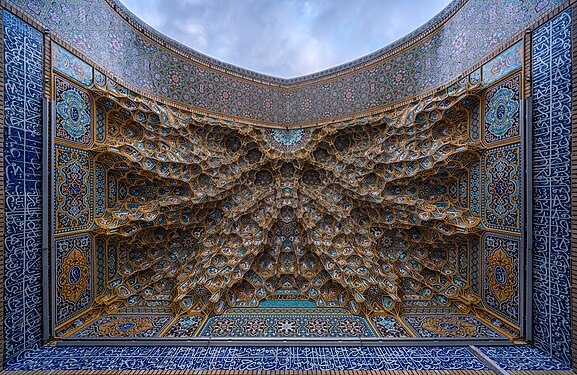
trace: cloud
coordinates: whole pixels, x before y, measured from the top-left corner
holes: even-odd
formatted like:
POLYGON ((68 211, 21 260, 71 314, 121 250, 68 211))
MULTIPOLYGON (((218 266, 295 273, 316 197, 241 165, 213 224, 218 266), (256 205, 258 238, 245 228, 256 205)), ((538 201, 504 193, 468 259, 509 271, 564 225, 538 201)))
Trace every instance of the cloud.
POLYGON ((236 0, 122 0, 124 4, 140 18, 161 32, 203 53, 223 61, 262 73, 287 78, 308 74, 344 63, 372 52, 397 40, 421 25, 438 13, 451 0, 355 0, 236 0))

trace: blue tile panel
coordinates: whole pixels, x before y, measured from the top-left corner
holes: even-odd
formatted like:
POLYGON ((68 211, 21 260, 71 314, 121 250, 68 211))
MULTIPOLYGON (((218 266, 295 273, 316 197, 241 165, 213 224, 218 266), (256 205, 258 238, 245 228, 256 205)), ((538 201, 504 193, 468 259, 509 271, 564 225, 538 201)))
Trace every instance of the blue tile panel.
POLYGON ((4 133, 5 232, 4 289, 4 359, 9 360, 23 351, 39 344, 41 339, 41 287, 42 201, 42 85, 43 35, 7 11, 3 11, 4 47, 4 106, 5 110, 4 133))
POLYGON ((533 333, 536 346, 556 357, 565 364, 571 363, 570 293, 570 207, 571 108, 571 15, 570 9, 556 17, 533 33, 533 75, 534 79, 533 106, 533 220, 533 333))
POLYGON ((481 347, 480 350, 489 357, 502 368, 505 370, 570 370, 570 368, 552 357, 548 354, 532 346, 505 346, 503 347, 481 347))
POLYGON ((28 352, 17 362, 8 363, 7 370, 42 370, 89 369, 99 370, 106 369, 143 369, 204 370, 208 369, 265 370, 380 370, 403 369, 409 370, 466 369, 487 369, 467 348, 447 347, 90 347, 44 347, 38 350, 28 352))
MULTIPOLYGON (((387 370, 395 369, 412 370, 463 369, 487 369, 466 347, 457 347, 43 347, 37 350, 28 351, 18 360, 7 364, 7 370, 65 370, 84 369, 103 370, 107 369, 209 370, 223 369, 238 370, 387 370)), ((481 350, 505 370, 565 370, 570 369, 541 350, 529 346, 511 346, 507 347, 482 347, 481 350)))

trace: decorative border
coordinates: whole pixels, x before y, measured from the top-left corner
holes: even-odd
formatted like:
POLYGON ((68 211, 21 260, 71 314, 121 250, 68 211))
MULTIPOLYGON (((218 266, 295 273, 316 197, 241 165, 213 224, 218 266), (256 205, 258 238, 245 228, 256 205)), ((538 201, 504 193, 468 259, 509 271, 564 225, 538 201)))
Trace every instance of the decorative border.
POLYGON ((571 283, 570 297, 571 301, 571 320, 572 332, 571 336, 572 354, 572 365, 574 373, 577 373, 577 168, 573 167, 577 164, 577 5, 573 0, 572 13, 572 109, 572 125, 571 174, 571 230, 570 261, 571 283))
MULTIPOLYGON (((400 99, 396 102, 392 102, 375 109, 367 109, 361 112, 348 111, 351 113, 341 115, 333 114, 331 118, 324 118, 296 119, 290 123, 286 122, 288 116, 282 116, 277 119, 267 121, 258 119, 235 117, 197 108, 193 109, 195 113, 209 116, 227 121, 241 122, 245 124, 265 127, 282 128, 290 127, 295 128, 312 127, 324 125, 333 122, 347 121, 377 114, 412 102, 417 99, 425 98, 433 94, 438 90, 446 89, 470 72, 474 72, 485 63, 497 56, 520 39, 525 30, 520 30, 502 40, 501 44, 492 52, 471 65, 469 69, 464 69, 458 77, 449 81, 445 84, 441 84, 431 89, 427 89, 407 99, 400 99)), ((124 85, 135 92, 177 108, 190 110, 190 104, 179 102, 174 102, 169 99, 160 97, 154 94, 145 93, 135 85, 124 85)), ((89 57, 77 52, 74 47, 56 36, 52 39, 86 61, 92 61, 89 57)), ((555 4, 563 2, 554 9, 552 4, 546 5, 551 12, 557 12, 574 2, 576 0, 556 0, 555 4)), ((297 85, 289 86, 278 84, 268 84, 276 90, 281 90, 281 96, 290 91, 297 85)), ((350 69, 349 73, 363 69, 367 69, 370 64, 366 63, 350 69)), ((258 84, 254 79, 247 78, 237 73, 233 77, 258 84)), ((313 84, 330 83, 332 78, 326 78, 314 82, 313 84)), ((138 32, 138 28, 132 22, 124 21, 138 32)), ((455 14, 448 14, 443 22, 447 22, 455 14)), ((461 1, 465 1, 454 12, 458 11, 467 4, 466 0, 461 1)), ((115 75, 108 72, 109 76, 122 83, 115 75)), ((110 6, 109 2, 114 0, 99 0, 107 2, 105 6, 110 6)), ((5 5, 8 0, 0 0, 0 4, 5 5)), ((539 21, 527 25, 529 29, 539 21)), ((16 8, 14 6, 7 4, 8 9, 16 8)), ((146 37, 156 43, 161 43, 157 40, 146 37)), ((391 51, 391 55, 403 50, 391 51)), ((112 12, 118 13, 116 9, 110 8, 112 12)), ((206 65, 208 69, 213 69, 211 65, 206 65)), ((175 54, 171 48, 166 50, 175 54)), ((311 83, 304 83, 301 85, 310 85, 311 83)), ((436 26, 441 27, 443 23, 436 26)))
POLYGON ((278 84, 289 87, 316 82, 346 74, 388 58, 397 53, 412 46, 430 35, 456 14, 469 0, 453 0, 442 10, 431 19, 413 31, 388 45, 364 56, 342 64, 314 73, 292 78, 282 78, 260 73, 227 63, 199 52, 165 35, 148 25, 134 14, 118 0, 105 0, 108 4, 122 19, 139 32, 171 51, 185 58, 219 71, 228 74, 266 84, 278 84))
POLYGON ((2 14, 2 10, 0 7, 0 40, 3 40, 0 44, 0 333, 1 337, 0 342, 0 369, 4 369, 4 345, 5 341, 4 336, 4 265, 5 244, 4 240, 5 226, 5 197, 4 174, 4 122, 5 104, 4 97, 4 30, 4 26, 2 14))

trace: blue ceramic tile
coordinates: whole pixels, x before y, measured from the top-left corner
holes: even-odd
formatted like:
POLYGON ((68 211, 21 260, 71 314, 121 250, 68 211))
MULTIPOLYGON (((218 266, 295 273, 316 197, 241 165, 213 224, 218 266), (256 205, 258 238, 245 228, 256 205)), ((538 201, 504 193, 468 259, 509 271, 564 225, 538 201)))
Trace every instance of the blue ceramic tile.
POLYGON ((488 356, 501 367, 506 370, 570 370, 570 368, 559 361, 551 357, 551 355, 537 348, 530 346, 507 346, 505 347, 480 347, 480 350, 488 356))
MULTIPOLYGON (((534 129, 533 150, 533 241, 534 245, 533 264, 533 334, 536 346, 554 356, 567 365, 571 363, 570 330, 570 304, 569 297, 570 275, 570 202, 571 107, 571 11, 567 10, 547 23, 533 33, 533 125, 534 129)), ((535 364, 531 357, 523 357, 523 368, 529 368, 535 364)), ((508 363, 515 359, 507 359, 508 363)))
POLYGON ((42 92, 42 64, 43 54, 42 47, 43 37, 41 33, 7 11, 3 11, 4 43, 4 103, 6 116, 4 123, 4 137, 5 199, 6 204, 5 219, 5 285, 4 354, 6 360, 14 359, 25 350, 39 345, 41 338, 41 236, 42 222, 41 214, 42 138, 41 134, 42 92), (19 284, 27 287, 18 288, 19 284))
POLYGON ((43 347, 37 350, 27 351, 19 361, 10 362, 7 367, 12 370, 23 370, 46 369, 58 370, 87 368, 92 369, 203 369, 288 370, 324 370, 335 369, 364 370, 397 369, 486 369, 484 365, 465 348, 419 347, 224 347, 184 347, 174 348, 166 347, 150 348, 128 347, 117 348, 97 347, 92 348, 58 347, 43 347))

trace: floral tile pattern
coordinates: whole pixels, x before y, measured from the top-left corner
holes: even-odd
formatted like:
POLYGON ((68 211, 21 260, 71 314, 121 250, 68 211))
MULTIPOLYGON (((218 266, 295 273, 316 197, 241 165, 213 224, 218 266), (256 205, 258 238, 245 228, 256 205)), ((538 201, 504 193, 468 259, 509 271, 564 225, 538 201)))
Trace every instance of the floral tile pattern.
POLYGON ((520 131, 520 104, 521 76, 522 75, 518 74, 503 82, 490 88, 485 92, 484 105, 484 111, 483 142, 490 146, 513 141, 519 139, 520 131))
POLYGON ((75 316, 90 307, 93 301, 94 294, 93 259, 93 239, 90 233, 81 234, 61 237, 56 238, 55 242, 56 252, 56 268, 57 272, 56 279, 57 283, 56 292, 56 324, 58 325, 66 320, 75 316))
POLYGON ((519 237, 487 232, 482 236, 483 248, 483 301, 491 310, 504 317, 509 321, 518 324, 520 319, 519 314, 519 292, 520 288, 519 269, 519 263, 520 241, 519 237))
MULTIPOLYGON (((152 41, 133 28, 103 0, 62 1, 34 0, 29 1, 11 0, 10 2, 44 25, 115 76, 148 95, 179 103, 195 109, 238 119, 282 125, 311 124, 326 120, 351 117, 410 98, 448 83, 480 60, 488 53, 500 47, 514 35, 541 17, 558 4, 560 0, 547 1, 537 0, 522 2, 516 7, 505 1, 472 0, 455 3, 421 30, 441 25, 425 37, 392 56, 387 55, 408 39, 382 49, 369 56, 321 73, 289 80, 266 76, 210 59, 186 48, 176 47, 183 52, 178 54, 152 41), (84 24, 83 28, 73 28, 69 24, 84 24), (89 14, 91 20, 87 23, 82 16, 89 14), (182 56, 192 56, 198 63, 182 56)), ((485 85, 520 67, 521 44, 517 43, 482 68, 482 78, 485 85)), ((55 45, 54 49, 61 71, 86 84, 93 81, 91 70, 55 45)), ((143 26, 150 33, 163 40, 155 31, 143 26)), ((118 5, 119 12, 123 12, 123 5, 118 5)))
POLYGON ((502 337, 502 335, 471 315, 410 315, 401 317, 408 324, 418 337, 470 337, 502 337))
POLYGON ((85 146, 90 146, 93 138, 93 131, 92 120, 93 116, 92 101, 90 94, 85 90, 76 85, 67 81, 56 75, 54 84, 55 88, 56 112, 56 138, 62 141, 85 146))
POLYGON ((518 143, 512 145, 504 146, 487 150, 483 152, 481 166, 481 175, 485 177, 482 179, 481 200, 484 204, 481 205, 483 223, 487 228, 515 232, 519 232, 521 224, 521 153, 520 146, 518 143))

